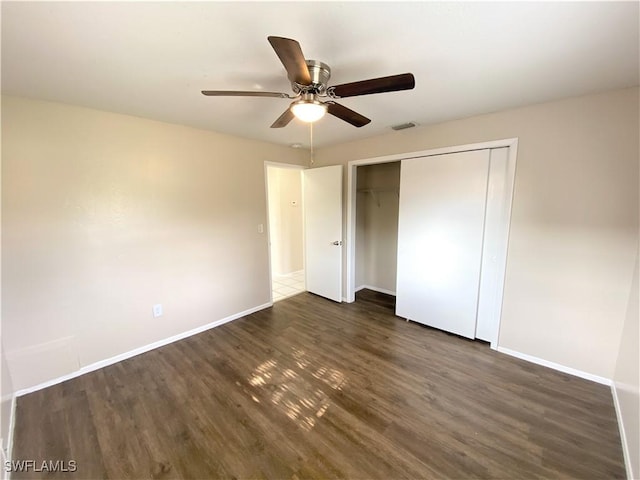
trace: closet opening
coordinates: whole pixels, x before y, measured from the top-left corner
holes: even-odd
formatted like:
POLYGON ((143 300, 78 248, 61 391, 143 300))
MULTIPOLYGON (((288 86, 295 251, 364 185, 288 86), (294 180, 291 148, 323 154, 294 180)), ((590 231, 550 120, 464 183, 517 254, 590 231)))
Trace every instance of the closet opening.
POLYGON ((395 310, 399 198, 401 162, 388 162, 357 167, 355 250, 355 267, 356 301, 365 301, 388 307, 391 311, 395 310))

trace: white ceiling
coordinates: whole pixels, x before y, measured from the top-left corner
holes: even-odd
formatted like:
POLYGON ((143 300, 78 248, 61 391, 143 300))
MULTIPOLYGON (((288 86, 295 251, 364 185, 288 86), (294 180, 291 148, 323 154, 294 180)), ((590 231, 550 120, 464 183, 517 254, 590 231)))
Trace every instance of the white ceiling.
POLYGON ((382 2, 159 2, 2 2, 2 93, 63 102, 193 126, 281 144, 309 143, 309 128, 296 120, 284 129, 269 129, 270 124, 287 108, 289 100, 272 98, 216 98, 200 95, 202 89, 229 89, 291 92, 284 69, 267 40, 268 34, 298 39, 306 58, 323 61, 332 67, 332 85, 411 71, 417 77, 415 90, 343 99, 339 101, 373 120, 360 130, 329 115, 314 125, 314 146, 323 146, 388 132, 391 125, 412 121, 424 125, 558 98, 639 85, 639 2, 542 3, 382 2))

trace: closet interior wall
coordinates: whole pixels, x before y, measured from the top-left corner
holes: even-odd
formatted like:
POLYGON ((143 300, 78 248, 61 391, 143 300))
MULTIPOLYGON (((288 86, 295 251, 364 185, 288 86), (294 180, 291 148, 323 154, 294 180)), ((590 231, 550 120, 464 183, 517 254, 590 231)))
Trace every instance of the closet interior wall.
POLYGON ((396 283, 398 226, 400 171, 400 162, 391 162, 357 167, 356 232, 356 267, 355 271, 356 281, 356 291, 365 288, 395 295, 396 283))

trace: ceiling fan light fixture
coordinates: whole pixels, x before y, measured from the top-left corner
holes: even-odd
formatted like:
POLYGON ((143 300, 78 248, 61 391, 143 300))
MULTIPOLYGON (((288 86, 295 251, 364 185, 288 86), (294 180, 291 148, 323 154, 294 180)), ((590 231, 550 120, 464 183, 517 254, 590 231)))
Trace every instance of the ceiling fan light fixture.
POLYGON ((291 108, 292 113, 300 120, 307 123, 312 123, 322 118, 327 113, 327 106, 324 104, 316 100, 309 100, 303 99, 292 103, 291 108))

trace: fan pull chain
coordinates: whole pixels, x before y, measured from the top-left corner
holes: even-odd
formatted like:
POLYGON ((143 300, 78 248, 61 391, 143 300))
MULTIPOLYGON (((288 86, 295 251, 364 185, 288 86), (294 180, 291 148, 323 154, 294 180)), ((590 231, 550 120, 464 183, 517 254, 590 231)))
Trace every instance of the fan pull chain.
POLYGON ((314 159, 313 140, 313 123, 309 123, 310 129, 310 165, 311 167, 314 163, 314 159))

